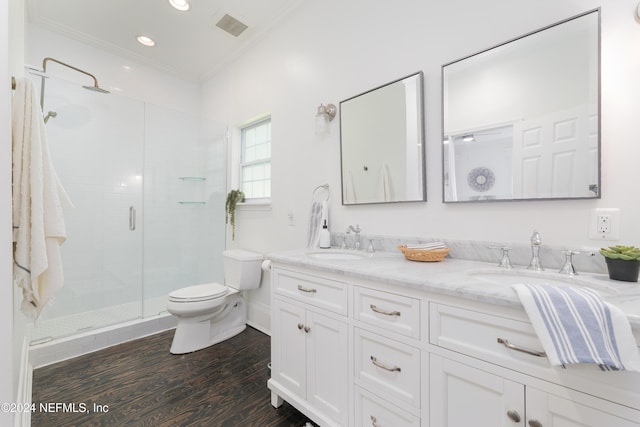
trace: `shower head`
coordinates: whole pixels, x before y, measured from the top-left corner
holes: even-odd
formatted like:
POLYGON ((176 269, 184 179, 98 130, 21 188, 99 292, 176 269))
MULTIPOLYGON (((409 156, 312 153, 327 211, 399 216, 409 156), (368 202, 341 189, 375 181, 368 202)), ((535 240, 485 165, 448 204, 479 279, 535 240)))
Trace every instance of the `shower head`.
MULTIPOLYGON (((54 62, 69 68, 86 75, 92 78, 94 82, 93 86, 82 86, 85 88, 96 92, 109 94, 110 92, 106 90, 99 87, 98 82, 96 78, 93 74, 58 60, 54 58, 49 57, 45 57, 43 61, 42 68, 43 73, 46 73, 47 62, 50 61, 54 62)), ((45 81, 44 76, 42 80, 41 97, 41 108, 44 108, 44 85, 45 81)))
POLYGON ((49 111, 45 117, 44 115, 44 119, 45 125, 49 120, 51 118, 53 118, 57 117, 57 113, 53 111, 49 111))
POLYGON ((99 93, 108 94, 111 92, 109 91, 99 87, 97 84, 97 80, 96 82, 96 85, 92 86, 89 86, 83 85, 83 89, 84 87, 85 89, 99 93))

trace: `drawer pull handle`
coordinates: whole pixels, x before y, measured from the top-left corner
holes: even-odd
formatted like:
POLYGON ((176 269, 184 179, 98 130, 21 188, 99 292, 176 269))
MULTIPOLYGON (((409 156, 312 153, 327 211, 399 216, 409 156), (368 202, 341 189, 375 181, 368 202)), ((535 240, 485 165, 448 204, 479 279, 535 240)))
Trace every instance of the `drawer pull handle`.
POLYGON ((372 355, 370 358, 373 364, 378 367, 391 372, 401 372, 401 368, 397 366, 389 366, 385 364, 378 361, 376 357, 372 355))
POLYGON ((396 311, 389 311, 378 308, 376 305, 372 304, 370 306, 371 310, 377 313, 389 316, 400 316, 402 312, 396 311))
POLYGON ((297 288, 299 291, 309 293, 315 293, 318 291, 314 288, 306 288, 300 285, 298 285, 297 288))
POLYGON ((529 426, 532 427, 543 427, 542 423, 539 421, 535 419, 530 419, 528 422, 529 426))
POLYGON ((543 351, 532 350, 527 348, 522 347, 512 344, 506 339, 501 338, 497 338, 497 342, 512 350, 521 352, 538 357, 546 357, 546 353, 543 351))
POLYGON ((377 418, 371 415, 370 417, 371 421, 371 425, 374 427, 379 427, 379 425, 377 423, 377 418))
POLYGON ((514 410, 509 410, 507 413, 508 418, 513 421, 513 422, 518 423, 521 421, 521 418, 518 412, 514 410))

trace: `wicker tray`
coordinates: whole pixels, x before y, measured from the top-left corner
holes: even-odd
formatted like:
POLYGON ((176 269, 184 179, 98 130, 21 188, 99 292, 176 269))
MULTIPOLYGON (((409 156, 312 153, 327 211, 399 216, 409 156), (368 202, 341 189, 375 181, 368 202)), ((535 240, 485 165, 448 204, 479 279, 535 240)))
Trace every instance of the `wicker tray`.
POLYGON ((449 248, 437 249, 432 250, 422 249, 415 249, 407 248, 405 244, 398 247, 398 248, 404 255, 407 260, 425 262, 438 262, 443 260, 449 252, 451 250, 449 248))

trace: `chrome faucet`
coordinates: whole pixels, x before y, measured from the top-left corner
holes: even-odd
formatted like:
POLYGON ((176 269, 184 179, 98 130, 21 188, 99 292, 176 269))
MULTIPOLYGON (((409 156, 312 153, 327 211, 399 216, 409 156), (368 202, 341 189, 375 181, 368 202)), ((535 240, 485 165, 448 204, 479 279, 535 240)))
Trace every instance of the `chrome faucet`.
POLYGON ((572 256, 578 254, 580 254, 580 252, 573 251, 569 250, 563 250, 562 252, 565 256, 565 262, 563 266, 559 272, 563 274, 568 274, 566 275, 573 276, 578 275, 572 262, 572 256))
POLYGON ((368 238, 368 246, 366 252, 371 254, 375 253, 375 248, 374 241, 377 239, 372 238, 368 238))
POLYGON ((498 249, 502 251, 502 255, 500 263, 498 265, 499 267, 504 268, 510 269, 513 268, 513 267, 510 260, 509 253, 511 249, 510 247, 496 246, 489 246, 490 249, 498 249))
POLYGON ((539 251, 541 244, 541 238, 539 233, 535 229, 530 239, 531 243, 532 253, 532 257, 530 262, 527 268, 537 271, 542 271, 544 270, 541 265, 539 257, 539 251))
POLYGON ((341 241, 340 249, 344 250, 347 248, 346 243, 346 236, 345 234, 341 234, 337 237, 339 237, 341 241))
POLYGON ((360 243, 359 238, 361 230, 358 224, 357 224, 354 229, 353 225, 350 225, 347 227, 346 234, 350 234, 352 230, 355 234, 354 243, 354 249, 359 251, 360 247, 360 243))

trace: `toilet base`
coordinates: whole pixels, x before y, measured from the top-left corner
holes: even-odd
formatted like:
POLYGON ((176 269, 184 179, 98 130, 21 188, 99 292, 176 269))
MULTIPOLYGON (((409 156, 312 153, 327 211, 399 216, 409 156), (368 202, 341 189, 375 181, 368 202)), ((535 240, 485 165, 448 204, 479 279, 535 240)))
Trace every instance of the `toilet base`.
POLYGON ((206 348, 230 338, 240 333, 246 329, 246 304, 243 297, 239 294, 230 296, 223 307, 212 314, 200 316, 192 318, 178 318, 178 323, 169 353, 176 354, 184 354, 200 350, 206 348))

